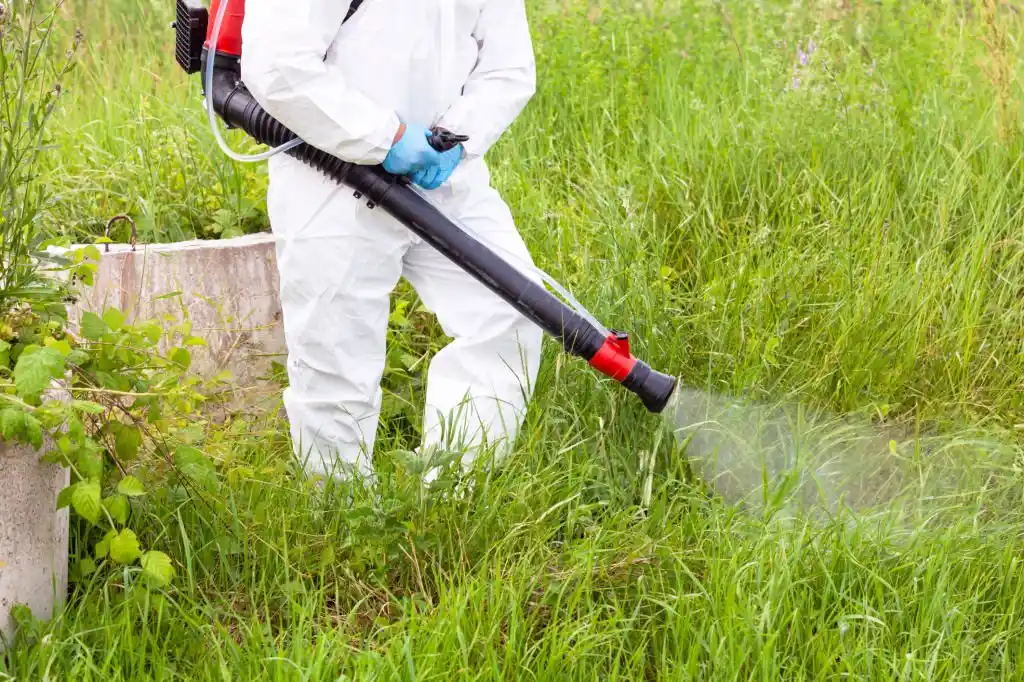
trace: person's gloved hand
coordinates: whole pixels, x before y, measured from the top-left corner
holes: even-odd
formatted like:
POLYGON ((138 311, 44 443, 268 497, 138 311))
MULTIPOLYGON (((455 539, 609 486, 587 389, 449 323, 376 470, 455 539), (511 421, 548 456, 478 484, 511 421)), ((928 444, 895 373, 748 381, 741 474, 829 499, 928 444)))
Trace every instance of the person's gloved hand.
POLYGON ((463 154, 463 148, 461 144, 449 150, 439 154, 439 160, 437 164, 427 166, 413 174, 411 179, 416 184, 428 190, 436 189, 446 182, 461 162, 463 154))
POLYGON ((403 124, 392 147, 383 162, 383 169, 395 175, 407 175, 438 166, 441 154, 430 145, 429 138, 431 134, 430 130, 420 126, 407 126, 403 124))

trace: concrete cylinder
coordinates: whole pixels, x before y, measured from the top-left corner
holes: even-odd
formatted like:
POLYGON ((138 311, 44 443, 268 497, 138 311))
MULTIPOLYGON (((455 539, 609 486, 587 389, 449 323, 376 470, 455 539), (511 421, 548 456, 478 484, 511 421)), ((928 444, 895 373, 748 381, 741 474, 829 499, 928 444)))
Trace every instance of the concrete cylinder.
MULTIPOLYGON (((284 363, 287 355, 279 297, 274 236, 265 233, 223 240, 197 240, 166 244, 140 244, 135 248, 122 244, 99 247, 102 255, 92 287, 79 287, 80 298, 68 309, 72 327, 86 311, 100 314, 110 306, 123 312, 129 322, 153 319, 160 321, 190 319, 195 335, 203 338, 208 346, 191 348, 193 359, 192 370, 199 376, 212 377, 226 370, 232 374, 232 382, 206 408, 215 415, 222 412, 265 413, 279 410, 281 386, 271 379, 274 362, 284 363)), ((50 249, 57 255, 64 250, 50 249)))
POLYGON ((4 641, 9 642, 14 630, 10 609, 19 604, 27 606, 36 618, 46 620, 64 603, 68 582, 68 509, 56 510, 58 494, 71 482, 68 469, 41 462, 42 453, 30 447, 0 443, 0 479, 4 488, 0 498, 0 634, 0 652, 4 649, 4 641))

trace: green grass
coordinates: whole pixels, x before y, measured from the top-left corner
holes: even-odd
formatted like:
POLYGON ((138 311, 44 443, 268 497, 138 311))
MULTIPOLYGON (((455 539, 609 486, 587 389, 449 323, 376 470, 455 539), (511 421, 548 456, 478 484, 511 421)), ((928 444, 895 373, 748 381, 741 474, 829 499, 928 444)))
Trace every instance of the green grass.
MULTIPOLYGON (((634 332, 639 355, 703 390, 802 403, 940 431, 949 448, 991 458, 985 476, 946 501, 942 514, 891 518, 780 521, 769 512, 740 511, 704 494, 677 447, 628 395, 549 347, 537 399, 514 458, 464 500, 426 500, 395 462, 395 454, 416 444, 421 367, 405 369, 401 355, 427 356, 442 337, 405 289, 396 323, 379 460, 384 475, 380 509, 362 493, 347 511, 344 491, 313 492, 296 479, 277 424, 253 428, 205 503, 169 488, 140 508, 148 546, 163 546, 178 560, 180 580, 166 592, 142 588, 133 573, 102 574, 78 584, 63 615, 28 635, 0 667, 16 679, 156 680, 504 679, 1015 679, 1024 654, 1024 581, 1020 581, 1024 392, 1024 139, 1005 105, 1020 100, 1019 83, 989 79, 981 65, 1001 60, 1019 77, 1021 54, 987 50, 982 9, 969 3, 879 2, 824 3, 580 2, 530 2, 540 75, 540 93, 491 158, 493 173, 539 262, 609 325, 634 332), (652 501, 644 506, 645 454, 654 451, 652 501), (796 76, 797 47, 813 37, 816 48, 796 76)), ((169 3, 75 3, 88 48, 62 113, 45 177, 61 196, 46 218, 50 229, 95 234, 114 213, 133 214, 148 241, 210 236, 215 217, 241 230, 262 229, 263 169, 222 160, 204 126, 196 81, 177 71, 170 58, 169 3)), ((1007 8, 997 24, 1019 41, 1024 24, 1007 8)))

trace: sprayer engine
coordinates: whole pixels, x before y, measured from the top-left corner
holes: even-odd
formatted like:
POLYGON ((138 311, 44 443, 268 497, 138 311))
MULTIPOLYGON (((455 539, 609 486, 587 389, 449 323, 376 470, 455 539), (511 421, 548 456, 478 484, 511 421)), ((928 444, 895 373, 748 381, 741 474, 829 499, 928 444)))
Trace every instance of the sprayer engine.
MULTIPOLYGON (((176 61, 187 74, 203 74, 203 90, 212 126, 216 115, 229 127, 243 130, 256 141, 272 148, 266 153, 240 160, 261 160, 277 153, 287 153, 336 181, 353 189, 355 197, 365 199, 369 208, 381 208, 549 334, 559 340, 566 351, 587 361, 591 366, 637 395, 650 412, 662 412, 675 392, 677 379, 656 371, 632 355, 628 335, 607 330, 582 309, 573 309, 438 210, 414 188, 408 178, 392 175, 379 166, 360 165, 344 161, 304 142, 262 108, 241 80, 242 29, 246 0, 212 0, 209 12, 198 0, 176 0, 176 61)), ((429 142, 441 152, 469 139, 444 129, 434 129, 429 142)), ((363 0, 352 1, 345 21, 357 11, 363 0)))

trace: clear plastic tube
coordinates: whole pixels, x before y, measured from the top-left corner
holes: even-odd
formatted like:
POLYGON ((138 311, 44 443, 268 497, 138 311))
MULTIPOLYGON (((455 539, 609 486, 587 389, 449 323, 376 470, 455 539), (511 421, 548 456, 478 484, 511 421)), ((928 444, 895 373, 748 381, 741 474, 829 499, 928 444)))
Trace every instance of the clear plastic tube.
MULTIPOLYGON (((460 221, 448 216, 446 216, 468 236, 500 254, 514 267, 518 266, 521 272, 525 270, 533 272, 564 298, 565 302, 606 337, 610 335, 610 331, 585 308, 568 290, 549 274, 535 265, 525 262, 522 258, 502 247, 489 241, 460 221)), ((425 200, 430 201, 423 191, 413 185, 409 186, 425 200)))
POLYGON ((213 79, 216 50, 221 28, 230 0, 222 0, 215 18, 212 31, 205 75, 206 91, 206 106, 210 127, 221 150, 233 160, 244 163, 250 163, 264 161, 278 154, 294 148, 304 143, 301 139, 297 137, 288 143, 259 154, 251 155, 242 155, 230 149, 219 128, 211 94, 213 90, 213 79))

